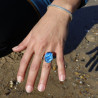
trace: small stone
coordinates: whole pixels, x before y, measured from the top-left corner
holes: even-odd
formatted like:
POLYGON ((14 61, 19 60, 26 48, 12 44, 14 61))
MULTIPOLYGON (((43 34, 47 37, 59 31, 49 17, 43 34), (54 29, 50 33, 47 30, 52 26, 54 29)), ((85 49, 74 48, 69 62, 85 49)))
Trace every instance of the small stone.
POLYGON ((13 88, 13 86, 14 85, 10 84, 10 88, 13 88))
POLYGON ((20 82, 16 82, 16 85, 20 84, 18 83, 20 82))
POLYGON ((90 31, 88 30, 84 30, 88 33, 90 31))
POLYGON ((15 86, 14 89, 17 89, 15 86))
POLYGON ((84 82, 83 81, 79 81, 80 84, 84 84, 84 82))
POLYGON ((10 84, 14 84, 13 81, 10 81, 10 84))
POLYGON ((14 87, 14 82, 12 81, 11 80, 9 84, 11 89, 12 88, 14 87))
POLYGON ((96 35, 98 35, 98 29, 95 29, 93 33, 96 35))
POLYGON ((91 32, 94 32, 94 29, 91 29, 91 32))
POLYGON ((85 77, 81 75, 80 77, 81 79, 85 79, 85 77))
POLYGON ((72 83, 73 86, 75 87, 77 84, 76 83, 72 83))
POLYGON ((80 75, 80 73, 76 72, 75 71, 75 75, 80 75))
POLYGON ((82 52, 80 52, 80 56, 79 57, 80 61, 82 61, 82 63, 86 62, 90 60, 90 58, 86 53, 82 52))
POLYGON ((79 61, 78 57, 75 57, 75 61, 78 62, 79 61))
POLYGON ((89 86, 91 85, 87 84, 88 87, 91 87, 89 86))
POLYGON ((57 65, 53 65, 52 67, 53 71, 56 71, 57 69, 57 65))
POLYGON ((81 59, 82 62, 85 62, 85 59, 81 59))
POLYGON ((87 40, 90 42, 96 42, 96 36, 92 35, 87 35, 86 37, 86 41, 87 40))
POLYGON ((49 92, 48 95, 50 96, 49 92))

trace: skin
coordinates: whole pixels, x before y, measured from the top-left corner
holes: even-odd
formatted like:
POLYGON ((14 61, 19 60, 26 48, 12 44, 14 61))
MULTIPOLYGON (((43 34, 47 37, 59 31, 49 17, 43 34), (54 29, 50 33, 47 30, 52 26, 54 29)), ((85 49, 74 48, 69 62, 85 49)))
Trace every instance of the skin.
MULTIPOLYGON (((64 44, 66 40, 68 29, 68 25, 70 21, 70 16, 67 12, 60 10, 57 8, 53 7, 49 7, 47 11, 44 15, 39 21, 32 29, 25 39, 17 46, 13 48, 14 53, 15 52, 19 52, 25 50, 25 52, 20 62, 20 66, 17 75, 17 81, 21 83, 24 80, 26 71, 27 68, 33 55, 34 55, 29 71, 27 80, 26 87, 25 87, 27 92, 30 93, 33 91, 34 87, 34 85, 40 65, 42 61, 42 57, 48 52, 53 52, 56 56, 56 60, 58 67, 58 76, 60 81, 64 81, 66 76, 65 75, 65 69, 64 56, 63 52, 64 46, 64 44)), ((43 62, 42 69, 38 86, 38 90, 40 91, 44 91, 45 90, 48 78, 51 67, 51 63, 46 63, 44 60, 43 62)), ((60 1, 58 0, 54 0, 52 4, 56 4, 65 8, 72 12, 79 6, 80 2, 79 1, 81 0, 64 0, 60 1)))

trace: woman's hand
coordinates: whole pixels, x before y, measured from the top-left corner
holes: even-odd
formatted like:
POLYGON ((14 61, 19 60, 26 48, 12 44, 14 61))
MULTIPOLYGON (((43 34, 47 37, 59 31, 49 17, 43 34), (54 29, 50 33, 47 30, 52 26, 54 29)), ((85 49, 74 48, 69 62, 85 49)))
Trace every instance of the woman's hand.
MULTIPOLYGON (((23 81, 25 76, 26 70, 31 59, 34 54, 33 60, 30 67, 27 81, 26 86, 26 90, 28 93, 32 92, 32 91, 34 87, 34 83, 37 76, 38 71, 43 57, 47 52, 54 52, 52 53, 56 54, 56 59, 58 67, 58 74, 60 82, 65 80, 65 70, 64 57, 63 53, 64 43, 66 39, 67 31, 68 26, 70 18, 69 14, 60 10, 56 9, 58 8, 49 7, 46 13, 39 21, 34 27, 28 35, 18 46, 13 48, 13 51, 18 52, 24 50, 26 50, 21 60, 20 65, 18 72, 17 77, 18 82, 22 82, 23 81)), ((44 60, 43 62, 42 69, 40 79, 38 86, 38 90, 40 91, 44 91, 45 90, 48 78, 51 66, 51 63, 46 63, 44 60)))

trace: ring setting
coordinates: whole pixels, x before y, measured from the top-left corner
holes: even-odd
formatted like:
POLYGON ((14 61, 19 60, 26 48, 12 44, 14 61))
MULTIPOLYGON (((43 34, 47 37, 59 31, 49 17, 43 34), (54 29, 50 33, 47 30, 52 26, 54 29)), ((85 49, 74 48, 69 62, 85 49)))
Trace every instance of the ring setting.
POLYGON ((44 57, 46 63, 51 63, 51 62, 53 59, 53 53, 51 52, 47 52, 44 57))

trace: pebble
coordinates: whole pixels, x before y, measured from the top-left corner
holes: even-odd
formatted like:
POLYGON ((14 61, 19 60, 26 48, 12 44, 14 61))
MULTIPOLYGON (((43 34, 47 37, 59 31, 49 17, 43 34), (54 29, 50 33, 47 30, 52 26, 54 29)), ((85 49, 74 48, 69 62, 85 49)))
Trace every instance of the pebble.
POLYGON ((88 87, 91 87, 89 86, 91 85, 87 84, 88 87))
POLYGON ((16 82, 16 85, 20 84, 18 83, 20 82, 16 82))
POLYGON ((85 78, 82 74, 80 77, 80 79, 86 80, 85 79, 85 78))
POLYGON ((57 65, 53 65, 52 67, 53 71, 56 71, 57 69, 57 65))
POLYGON ((49 92, 48 95, 50 96, 49 92))
POLYGON ((17 89, 15 86, 14 89, 17 89))
POLYGON ((18 82, 14 80, 14 81, 11 80, 9 84, 9 87, 12 88, 17 89, 17 85, 20 84, 18 82))
POLYGON ((90 29, 92 30, 90 31, 94 33, 94 29, 90 29))
POLYGON ((13 81, 10 81, 10 88, 13 88, 14 84, 13 81))
POLYGON ((79 72, 75 72, 75 75, 80 75, 80 73, 79 72))
POLYGON ((53 71, 56 73, 58 71, 53 71))
POLYGON ((78 62, 79 61, 78 57, 75 57, 75 61, 78 62))
POLYGON ((74 87, 78 85, 76 83, 72 83, 72 84, 74 87))
POLYGON ((90 59, 90 58, 86 53, 82 52, 80 52, 80 56, 79 57, 80 61, 85 62, 89 61, 90 59))
POLYGON ((88 40, 90 42, 96 42, 96 36, 92 35, 86 35, 86 40, 88 40))
POLYGON ((84 30, 87 32, 89 32, 89 30, 84 30))
POLYGON ((98 29, 95 29, 93 33, 96 35, 98 35, 98 29))
POLYGON ((79 81, 80 84, 84 84, 84 82, 83 81, 79 81))

